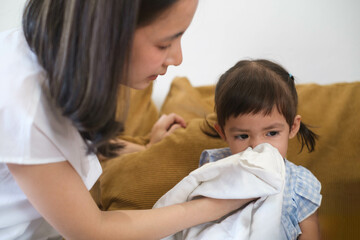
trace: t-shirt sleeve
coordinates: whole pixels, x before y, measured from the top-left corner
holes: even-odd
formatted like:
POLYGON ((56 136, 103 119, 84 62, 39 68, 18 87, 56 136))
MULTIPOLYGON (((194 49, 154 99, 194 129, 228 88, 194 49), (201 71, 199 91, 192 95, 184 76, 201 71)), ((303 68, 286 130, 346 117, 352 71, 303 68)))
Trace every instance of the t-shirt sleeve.
POLYGON ((37 126, 33 126, 31 130, 31 136, 32 140, 30 146, 30 153, 33 159, 40 164, 43 163, 51 163, 55 162, 66 161, 67 159, 62 155, 60 151, 53 143, 37 126))
POLYGON ((24 149, 21 150, 16 148, 16 145, 13 146, 5 152, 0 155, 0 162, 20 164, 42 164, 66 161, 65 157, 53 143, 36 125, 32 125, 30 129, 29 140, 21 139, 17 140, 25 145, 24 149))

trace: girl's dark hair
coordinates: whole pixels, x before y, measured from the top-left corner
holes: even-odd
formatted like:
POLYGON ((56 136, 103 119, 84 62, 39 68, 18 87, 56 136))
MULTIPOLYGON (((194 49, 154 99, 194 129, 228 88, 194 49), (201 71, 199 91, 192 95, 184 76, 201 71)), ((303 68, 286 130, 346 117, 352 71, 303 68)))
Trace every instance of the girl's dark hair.
MULTIPOLYGON (((291 75, 280 65, 270 61, 262 59, 256 60, 243 60, 238 62, 221 76, 216 86, 215 93, 215 110, 217 114, 218 123, 223 131, 226 120, 230 117, 236 117, 242 114, 252 114, 263 113, 267 115, 271 113, 274 107, 285 117, 287 123, 291 127, 297 113, 298 97, 295 85, 294 77, 291 75)), ((304 146, 306 146, 311 153, 315 148, 315 143, 318 136, 308 128, 305 124, 301 122, 300 128, 297 136, 301 143, 301 152, 304 146)))
POLYGON ((128 89, 118 86, 122 83, 126 85, 130 54, 135 29, 149 24, 178 0, 109 0, 103 1, 81 0, 28 0, 23 15, 23 31, 28 44, 37 57, 38 61, 45 70, 47 75, 50 96, 55 105, 61 109, 63 115, 71 120, 81 135, 88 147, 88 153, 99 153, 108 157, 115 156, 118 149, 123 146, 109 142, 123 130, 128 106, 128 89), (121 97, 122 106, 118 105, 118 97, 121 97))

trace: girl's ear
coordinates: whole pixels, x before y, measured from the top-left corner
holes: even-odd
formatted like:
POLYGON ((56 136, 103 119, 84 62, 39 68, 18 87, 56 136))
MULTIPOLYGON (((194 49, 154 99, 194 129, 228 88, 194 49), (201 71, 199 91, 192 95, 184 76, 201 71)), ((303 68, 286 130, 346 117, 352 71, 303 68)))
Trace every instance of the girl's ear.
POLYGON ((214 126, 215 129, 220 136, 224 141, 226 141, 226 137, 221 127, 218 123, 215 123, 214 126))
POLYGON ((301 117, 300 115, 296 115, 294 119, 293 125, 292 125, 290 130, 289 139, 291 139, 296 136, 300 128, 301 121, 301 117))

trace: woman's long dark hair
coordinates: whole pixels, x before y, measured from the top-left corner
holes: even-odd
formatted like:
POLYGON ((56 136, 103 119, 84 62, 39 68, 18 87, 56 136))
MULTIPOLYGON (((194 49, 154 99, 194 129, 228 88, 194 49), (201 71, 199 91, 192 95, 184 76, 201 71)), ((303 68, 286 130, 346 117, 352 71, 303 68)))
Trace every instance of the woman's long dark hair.
POLYGON ((109 142, 123 130, 123 123, 126 116, 128 102, 127 91, 119 87, 120 83, 126 84, 129 61, 134 33, 138 26, 145 26, 155 20, 158 16, 178 0, 101 0, 97 1, 89 0, 29 0, 23 14, 23 30, 27 41, 31 49, 37 56, 38 61, 45 70, 48 78, 49 93, 54 104, 61 109, 63 115, 71 120, 81 135, 88 147, 88 153, 99 153, 108 157, 115 156, 118 149, 123 147, 109 142), (122 97, 123 106, 118 106, 118 96, 122 97), (117 119, 117 113, 122 117, 117 119))

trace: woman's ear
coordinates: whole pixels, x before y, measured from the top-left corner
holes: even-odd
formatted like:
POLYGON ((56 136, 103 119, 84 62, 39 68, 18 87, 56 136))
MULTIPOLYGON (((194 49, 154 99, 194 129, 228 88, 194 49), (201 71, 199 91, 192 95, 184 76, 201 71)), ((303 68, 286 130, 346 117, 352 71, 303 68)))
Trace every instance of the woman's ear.
POLYGON ((294 119, 293 125, 292 125, 290 130, 289 139, 291 139, 296 136, 300 128, 301 121, 301 117, 300 115, 296 115, 294 119))
POLYGON ((218 123, 215 123, 214 126, 215 129, 220 136, 224 141, 226 141, 226 137, 221 127, 218 123))

